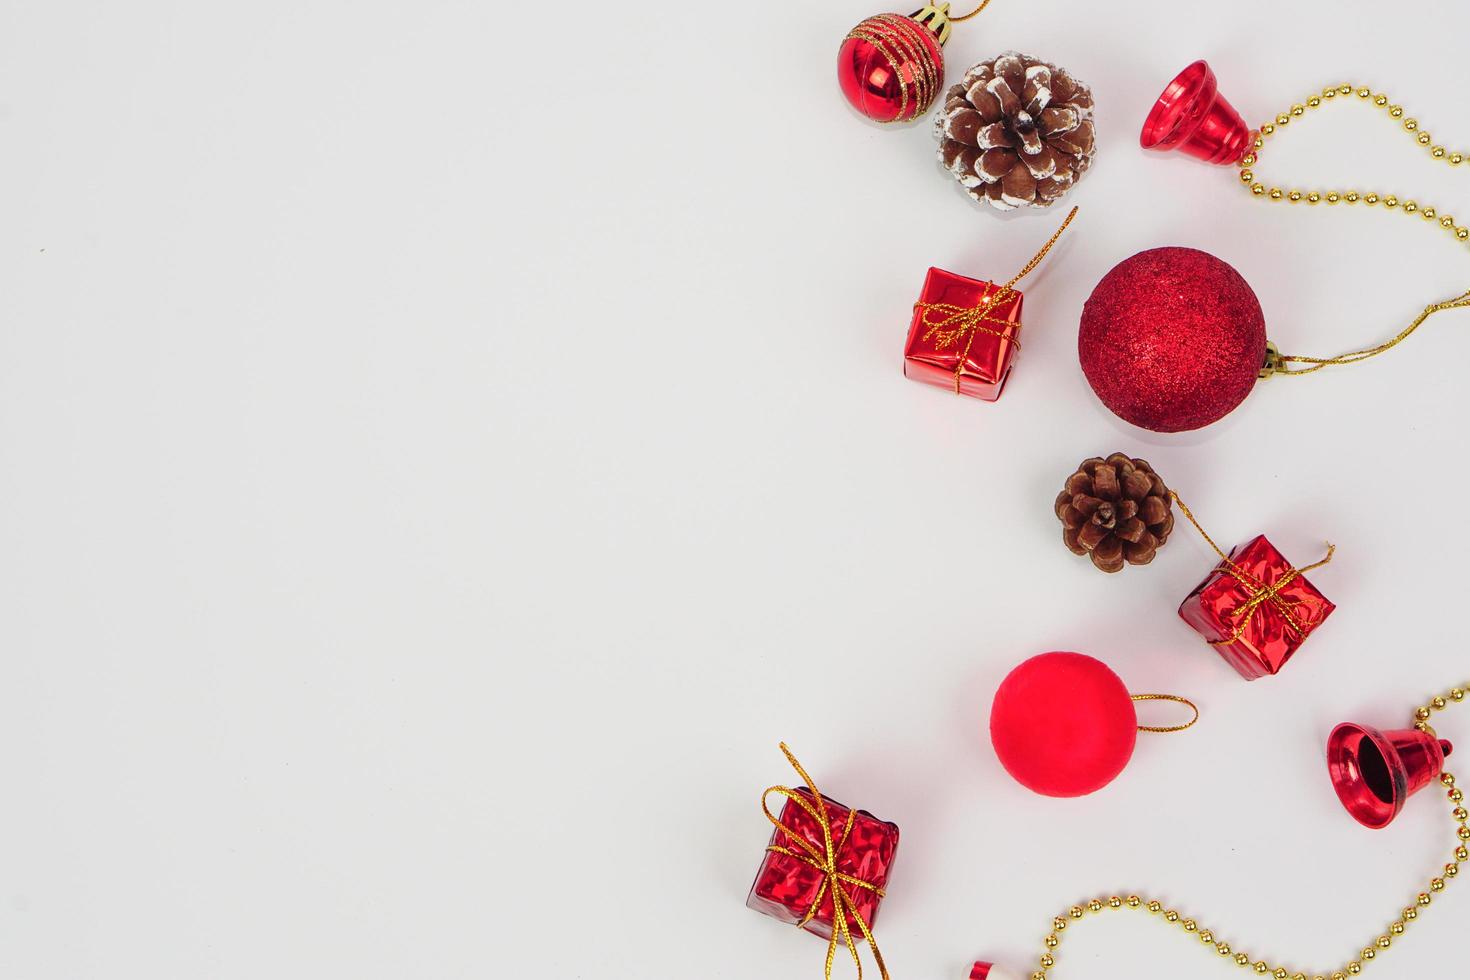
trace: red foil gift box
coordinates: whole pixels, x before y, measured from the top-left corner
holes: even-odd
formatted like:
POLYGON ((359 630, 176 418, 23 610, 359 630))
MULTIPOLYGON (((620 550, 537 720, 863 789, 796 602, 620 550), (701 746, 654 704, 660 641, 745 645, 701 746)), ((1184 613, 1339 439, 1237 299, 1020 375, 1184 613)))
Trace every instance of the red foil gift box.
POLYGON ((919 301, 915 305, 905 350, 905 375, 912 379, 991 402, 999 399, 1019 346, 1017 338, 1021 325, 1022 293, 1014 288, 968 278, 930 267, 919 301))
POLYGON ((1310 634, 1336 609, 1264 536, 1258 536, 1236 549, 1186 598, 1179 610, 1179 615, 1197 631, 1248 681, 1277 674, 1310 634))
POLYGON ((772 837, 746 902, 749 907, 832 941, 835 919, 833 888, 840 888, 849 932, 861 942, 865 933, 871 931, 890 874, 899 839, 899 827, 862 810, 853 810, 803 786, 788 791, 772 837), (822 822, 807 809, 824 808, 830 830, 833 875, 823 869, 828 851, 822 822))

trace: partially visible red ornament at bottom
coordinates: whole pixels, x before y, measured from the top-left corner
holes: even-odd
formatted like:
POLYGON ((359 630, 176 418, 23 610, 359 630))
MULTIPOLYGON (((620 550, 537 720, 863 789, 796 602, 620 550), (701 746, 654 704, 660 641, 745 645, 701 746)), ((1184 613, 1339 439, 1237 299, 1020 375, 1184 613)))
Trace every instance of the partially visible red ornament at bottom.
POLYGON ((942 38, 947 37, 949 24, 942 12, 926 8, 917 15, 881 14, 868 18, 852 29, 844 40, 838 54, 838 80, 844 95, 853 108, 868 118, 881 123, 913 121, 926 112, 937 97, 943 82, 942 38))

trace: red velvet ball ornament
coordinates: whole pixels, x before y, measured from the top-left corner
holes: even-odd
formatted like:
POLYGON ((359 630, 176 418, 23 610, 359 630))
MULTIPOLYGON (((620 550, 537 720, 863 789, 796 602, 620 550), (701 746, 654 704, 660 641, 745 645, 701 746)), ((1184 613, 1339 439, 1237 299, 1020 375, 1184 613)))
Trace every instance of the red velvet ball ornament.
POLYGON ((991 741, 1003 766, 1014 779, 1036 793, 1052 797, 1078 797, 1105 787, 1125 768, 1134 751, 1138 730, 1134 701, 1120 678, 1100 660, 1078 653, 1054 652, 1033 657, 1012 670, 995 694, 990 721, 991 741))
POLYGON ((866 19, 851 30, 838 51, 838 82, 844 95, 854 108, 868 118, 881 123, 913 121, 927 111, 939 93, 943 80, 942 36, 948 36, 948 22, 941 12, 927 7, 917 15, 881 14, 866 19), (927 17, 926 24, 915 17, 927 17))
POLYGON ((1267 347, 1264 318, 1258 299, 1246 281, 1233 267, 1211 254, 1191 248, 1169 247, 1146 250, 1120 263, 1099 282, 1084 308, 1079 335, 1079 354, 1084 374, 1101 401, 1123 420, 1160 433, 1193 430, 1218 421, 1240 404, 1253 388, 1265 362, 1267 347))

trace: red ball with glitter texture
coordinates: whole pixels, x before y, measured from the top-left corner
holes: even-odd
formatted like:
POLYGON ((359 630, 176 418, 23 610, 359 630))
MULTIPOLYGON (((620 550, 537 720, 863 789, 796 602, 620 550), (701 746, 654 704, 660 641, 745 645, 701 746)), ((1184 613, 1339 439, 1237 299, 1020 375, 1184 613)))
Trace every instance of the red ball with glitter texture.
POLYGON ((1164 247, 1141 252, 1120 263, 1099 282, 1084 308, 1079 335, 1079 356, 1086 377, 1101 401, 1123 420, 1160 433, 1198 429, 1221 419, 1242 402, 1254 386, 1265 361, 1267 346, 1263 312, 1251 287, 1233 267, 1209 253, 1185 247, 1164 247))

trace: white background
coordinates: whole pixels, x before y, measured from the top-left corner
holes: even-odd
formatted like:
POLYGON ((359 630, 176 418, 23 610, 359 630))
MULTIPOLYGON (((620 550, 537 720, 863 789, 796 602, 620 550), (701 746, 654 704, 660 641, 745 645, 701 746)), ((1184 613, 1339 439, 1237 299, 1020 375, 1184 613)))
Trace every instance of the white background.
MULTIPOLYGON (((1138 150, 1141 117, 1174 72, 1203 55, 1252 122, 1343 79, 1383 88, 1460 149, 1470 147, 1460 54, 1470 12, 1454 3, 1094 4, 1001 0, 949 42, 950 75, 1012 47, 1064 64, 1095 88, 1100 136, 1098 163, 1069 198, 1083 213, 1026 289, 1026 349, 999 404, 952 397, 901 376, 905 324, 927 266, 1005 279, 1051 234, 1060 211, 1003 219, 971 205, 936 167, 930 128, 868 126, 839 98, 833 53, 868 0, 693 5, 8 0, 0 16, 0 758, 0 975, 13 978, 390 977, 791 978, 820 976, 823 943, 742 907, 769 830, 756 805, 762 787, 792 778, 775 744, 788 739, 829 794, 901 824, 904 842, 878 931, 895 978, 960 979, 980 954, 1029 974, 1052 914, 1090 895, 1135 890, 1163 897, 1249 952, 1328 972, 1383 929, 1454 846, 1442 794, 1424 793, 1388 832, 1362 831, 1337 807, 1321 762, 1325 733, 1342 719, 1402 727, 1414 703, 1469 677, 1463 652, 1468 316, 1446 313, 1377 362, 1263 386, 1228 421, 1193 436, 1159 437, 1127 428, 1098 406, 1076 364, 1077 317, 1092 286, 1115 262, 1145 247, 1182 243, 1219 253, 1251 281, 1284 350, 1331 354, 1387 338, 1426 304, 1470 286, 1467 254, 1438 229, 1396 214, 1254 202, 1229 171, 1138 150), (1154 565, 1108 578, 1064 550, 1050 502, 1075 462, 1119 448, 1151 460, 1225 543, 1263 532, 1303 564, 1334 540, 1340 557, 1312 578, 1341 608, 1280 677, 1244 684, 1173 613, 1214 558, 1184 526, 1154 565), (1105 658, 1135 691, 1180 692, 1200 702, 1205 722, 1187 735, 1148 738, 1116 784, 1086 800, 1045 801, 1007 780, 982 733, 993 688, 1020 659, 1059 647, 1105 658)), ((1393 191, 1470 215, 1470 173, 1436 164, 1374 109, 1333 104, 1273 142, 1259 172, 1275 182, 1393 191)), ((1178 931, 1135 916, 1069 930, 1055 980, 1230 975, 1178 931)), ((1470 902, 1461 884, 1436 903, 1372 975, 1446 977, 1470 902)), ((1470 710, 1440 728, 1470 740, 1470 710)))

